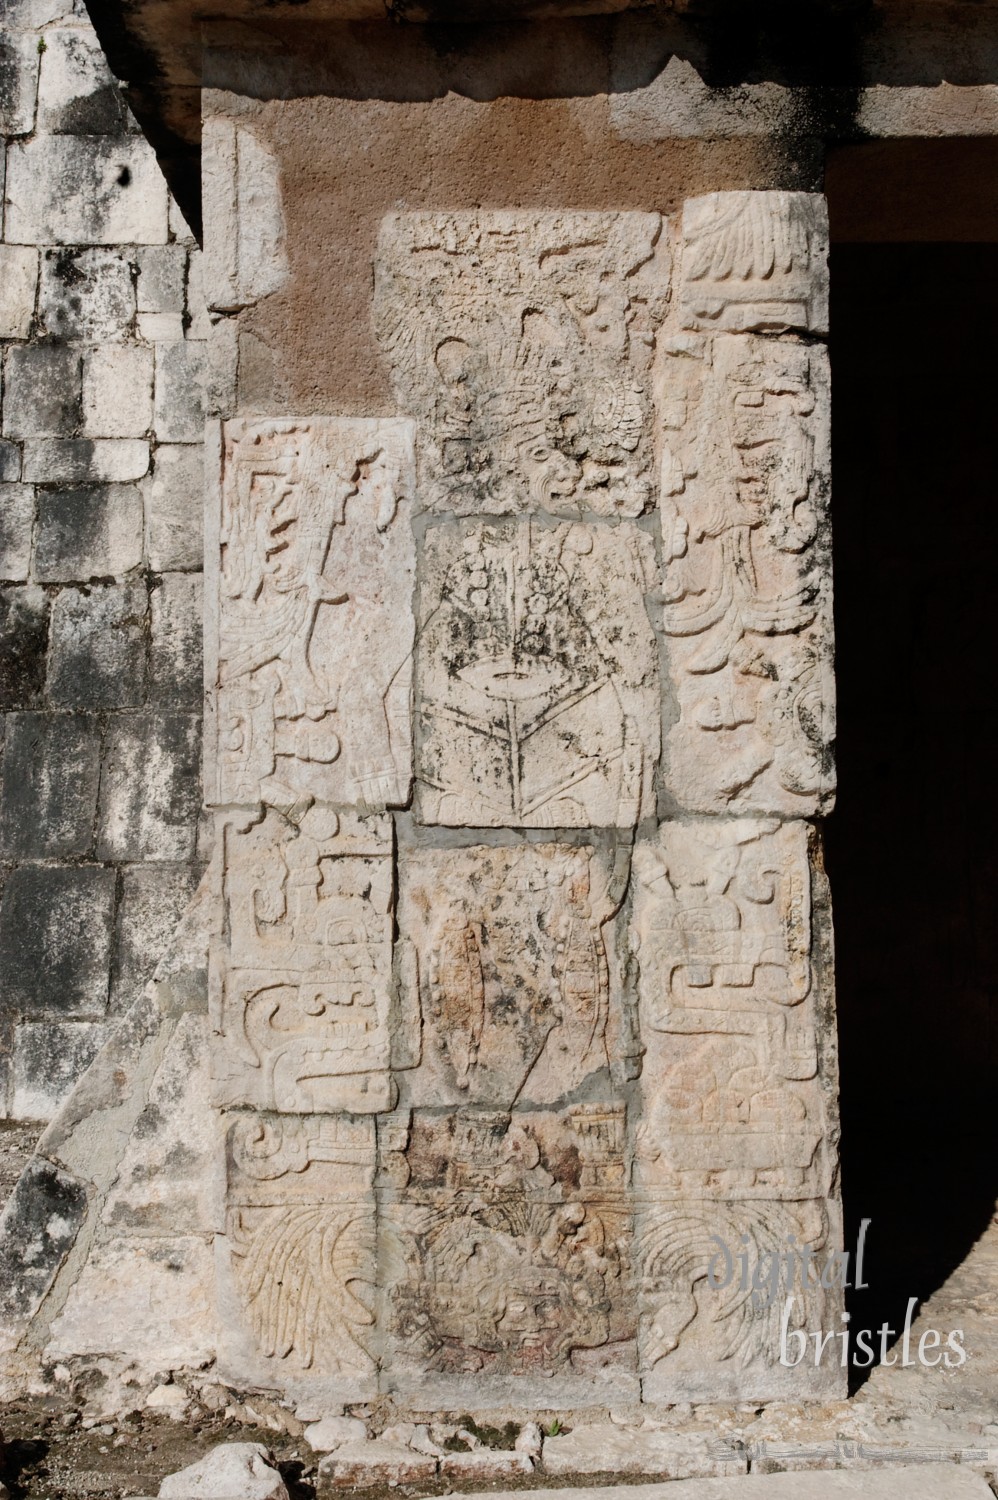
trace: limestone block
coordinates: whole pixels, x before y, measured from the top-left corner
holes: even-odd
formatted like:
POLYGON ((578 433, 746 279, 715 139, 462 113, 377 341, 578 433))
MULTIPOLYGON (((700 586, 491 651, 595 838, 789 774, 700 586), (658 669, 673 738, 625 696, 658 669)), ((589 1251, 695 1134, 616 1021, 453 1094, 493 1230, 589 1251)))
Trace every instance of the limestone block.
POLYGON ((208 311, 202 271, 203 257, 201 251, 195 248, 191 251, 188 266, 186 311, 189 324, 188 335, 191 339, 206 340, 211 336, 212 326, 208 311))
POLYGON ((174 313, 184 308, 185 276, 188 254, 184 246, 172 243, 167 245, 144 246, 137 250, 136 259, 139 270, 137 292, 137 305, 139 313, 174 313))
POLYGON ((499 1482, 503 1480, 513 1480, 533 1472, 533 1465, 530 1457, 522 1452, 479 1448, 469 1452, 448 1452, 441 1459, 439 1465, 441 1474, 448 1478, 468 1482, 499 1482))
POLYGON ((416 659, 418 728, 416 813, 421 823, 512 827, 631 826, 653 809, 652 783, 659 750, 658 650, 644 599, 656 583, 652 539, 628 522, 613 528, 574 522, 550 526, 526 517, 515 521, 447 523, 428 530, 421 548, 420 607, 416 659))
POLYGON ((367 1433, 364 1422, 359 1419, 340 1416, 324 1418, 307 1426, 304 1435, 307 1442, 314 1452, 328 1453, 349 1443, 357 1443, 366 1441, 367 1433))
MULTIPOLYGON (((693 1479, 641 1486, 642 1500, 988 1500, 992 1492, 986 1480, 964 1465, 941 1463, 901 1465, 870 1472, 792 1473, 722 1479, 693 1479)), ((633 1500, 633 1486, 609 1486, 532 1489, 533 1500, 633 1500)), ((466 1495, 465 1500, 512 1500, 517 1491, 491 1491, 466 1495)))
POLYGON ((36 292, 38 281, 38 251, 32 247, 9 245, 0 245, 0 338, 23 339, 29 336, 35 309, 36 292))
POLYGON ((294 822, 270 811, 265 818, 220 819, 228 947, 212 956, 211 1015, 217 1039, 213 1052, 214 1102, 289 1113, 349 1111, 360 1115, 391 1107, 394 1098, 389 1070, 393 895, 390 827, 382 820, 369 824, 315 805, 294 822))
POLYGON ((691 329, 780 331, 791 329, 820 333, 828 333, 828 231, 826 201, 818 194, 782 192, 722 192, 686 200, 683 211, 680 304, 684 326, 691 329))
POLYGON ((402 1004, 395 1041, 397 1064, 411 1069, 405 1076, 406 1102, 422 1105, 467 1105, 505 1111, 516 1105, 550 1106, 575 1095, 635 1052, 633 1018, 616 982, 612 922, 627 875, 619 863, 587 846, 535 845, 514 848, 410 849, 400 852, 399 930, 412 956, 403 971, 402 1004))
POLYGON ((151 629, 149 664, 149 702, 196 708, 200 706, 203 686, 202 613, 202 580, 200 574, 172 573, 154 580, 150 595, 151 629))
POLYGON ((344 1445, 321 1461, 319 1468, 317 1493, 320 1497, 338 1490, 425 1483, 434 1478, 438 1462, 431 1456, 420 1454, 401 1444, 376 1439, 344 1445))
POLYGON ((220 1326, 223 1332, 218 1364, 224 1379, 278 1386, 297 1399, 312 1391, 334 1403, 374 1394, 376 1364, 373 1303, 376 1275, 373 1179, 375 1167, 375 1126, 372 1117, 340 1115, 280 1116, 254 1112, 231 1116, 226 1133, 225 1235, 216 1236, 220 1326))
POLYGON ((579 1425, 567 1434, 544 1438, 542 1467, 545 1473, 555 1475, 610 1473, 630 1476, 651 1475, 672 1479, 704 1478, 747 1473, 748 1464, 744 1455, 705 1435, 665 1430, 623 1428, 611 1422, 579 1425))
POLYGON ((829 809, 833 793, 834 683, 832 671, 831 552, 828 513, 830 448, 827 356, 823 348, 754 335, 720 334, 713 339, 681 335, 664 348, 657 381, 663 426, 661 522, 665 568, 662 618, 678 715, 667 736, 663 776, 667 795, 678 807, 695 811, 781 813, 796 817, 829 809))
POLYGON ((51 701, 61 707, 97 709, 141 706, 144 694, 145 662, 145 621, 148 606, 145 585, 139 580, 62 589, 52 606, 48 684, 51 701))
POLYGON ((158 445, 155 451, 152 470, 141 485, 144 503, 147 560, 151 569, 157 572, 201 569, 203 558, 204 458, 201 446, 181 445, 158 445))
POLYGON ((35 503, 35 492, 32 486, 12 483, 0 484, 0 581, 23 581, 27 579, 30 565, 35 503))
POLYGON ((45 1357, 54 1361, 92 1353, 95 1349, 157 1369, 209 1362, 214 1349, 214 1318, 211 1295, 212 1253, 209 1239, 195 1236, 119 1236, 101 1237, 90 1252, 85 1268, 70 1288, 64 1308, 53 1322, 45 1357))
POLYGON ((42 255, 40 276, 39 313, 45 332, 52 337, 103 344, 127 336, 134 322, 136 300, 132 266, 128 252, 117 248, 76 249, 47 249, 42 255))
POLYGON ((142 479, 149 468, 149 445, 147 441, 134 439, 54 439, 36 438, 25 441, 22 476, 27 481, 48 484, 67 484, 93 482, 123 483, 142 479))
POLYGON ((6 440, 0 440, 0 483, 7 483, 16 482, 21 476, 21 452, 19 447, 16 443, 6 440))
POLYGON ((159 1500, 288 1500, 288 1491, 266 1448, 257 1443, 233 1443, 218 1446, 196 1463, 164 1479, 158 1492, 159 1500))
POLYGON ((97 858, 127 862, 184 862, 193 858, 199 805, 198 771, 200 734, 197 718, 189 713, 150 710, 134 715, 115 715, 108 730, 102 776, 97 828, 97 858))
POLYGON ((138 337, 151 344, 162 342, 175 343, 184 340, 183 314, 180 310, 165 312, 139 312, 136 319, 136 330, 138 337))
POLYGON ((121 1013, 134 1004, 153 975, 158 962, 169 946, 171 938, 194 892, 197 874, 187 865, 125 866, 121 873, 122 885, 116 919, 110 1000, 112 1012, 121 1013))
POLYGON ((87 352, 84 362, 83 383, 83 433, 90 438, 133 438, 145 435, 152 424, 153 357, 151 351, 141 346, 113 344, 87 352))
POLYGON ((70 582, 119 575, 139 566, 142 560, 143 536, 142 497, 136 486, 123 484, 39 490, 38 517, 35 547, 35 577, 42 582, 70 582))
POLYGON ((91 29, 76 26, 71 28, 53 27, 45 31, 45 49, 40 58, 37 129, 48 134, 92 137, 119 135, 135 127, 130 118, 121 89, 111 73, 97 37, 91 29))
POLYGON ((408 517, 412 498, 412 431, 408 422, 313 418, 303 421, 235 421, 224 426, 220 492, 210 505, 206 553, 206 651, 209 713, 206 801, 290 808, 300 798, 374 810, 406 802, 411 781, 411 674, 414 543, 408 517))
POLYGON ((54 344, 13 346, 7 355, 3 415, 3 430, 6 435, 15 438, 70 435, 76 431, 80 420, 82 358, 77 350, 54 344))
POLYGON ((46 1022, 20 1022, 16 1024, 12 1073, 12 1113, 15 1118, 48 1121, 53 1119, 79 1078, 98 1053, 107 1035, 107 1028, 103 1024, 88 1022, 46 1022))
POLYGON ((156 364, 154 422, 157 437, 160 441, 189 443, 202 441, 204 428, 202 384, 203 344, 182 340, 178 342, 161 342, 156 345, 155 360, 156 364))
POLYGON ((50 601, 43 588, 32 585, 0 586, 0 707, 4 710, 34 707, 40 703, 46 674, 50 601))
POLYGON ((39 244, 137 244, 165 242, 167 235, 167 188, 152 149, 142 137, 50 136, 10 145, 7 155, 5 238, 12 243, 39 244))
POLYGON ((205 120, 202 137, 202 191, 205 255, 201 266, 208 308, 234 312, 279 289, 287 279, 288 271, 278 162, 275 156, 254 135, 249 128, 220 117, 205 120))
POLYGON ((106 1007, 114 898, 114 871, 92 866, 72 867, 25 865, 13 871, 6 884, 0 918, 0 955, 5 1003, 28 1017, 101 1017, 106 1007))
POLYGON ((39 65, 37 38, 29 34, 19 34, 5 27, 0 42, 0 77, 2 81, 0 92, 0 135, 10 137, 30 134, 34 127, 39 65))
POLYGON ((420 424, 419 489, 421 507, 467 514, 640 515, 652 502, 653 433, 648 381, 656 327, 663 314, 670 284, 667 245, 658 214, 498 212, 391 214, 382 222, 376 273, 375 322, 400 407, 420 424))
MULTIPOLYGON (((100 767, 100 738, 97 723, 89 714, 11 713, 6 722, 0 817, 3 857, 9 861, 80 856, 91 853, 100 767)), ((24 871, 19 878, 30 879, 24 871)))
POLYGON ((640 1031, 644 1043, 642 1109, 635 1156, 637 1262, 642 1290, 639 1347, 645 1400, 742 1400, 750 1389, 760 1398, 840 1395, 845 1373, 834 1363, 788 1369, 779 1364, 780 1321, 787 1298, 792 1299, 790 1328, 837 1329, 841 1290, 806 1286, 792 1264, 783 1264, 775 1294, 743 1297, 737 1275, 709 1291, 701 1280, 718 1245, 745 1247, 752 1266, 762 1266, 789 1243, 809 1246, 821 1264, 840 1248, 841 1216, 836 1183, 835 1048, 824 947, 825 899, 818 871, 809 870, 809 831, 804 824, 745 818, 666 823, 655 841, 638 841, 633 860, 631 944, 639 969, 640 1031))
POLYGON ((0 1218, 0 1243, 3 1247, 5 1276, 0 1280, 0 1351, 6 1352, 13 1347, 40 1305, 73 1244, 87 1209, 87 1189, 80 1180, 36 1155, 24 1170, 0 1218))

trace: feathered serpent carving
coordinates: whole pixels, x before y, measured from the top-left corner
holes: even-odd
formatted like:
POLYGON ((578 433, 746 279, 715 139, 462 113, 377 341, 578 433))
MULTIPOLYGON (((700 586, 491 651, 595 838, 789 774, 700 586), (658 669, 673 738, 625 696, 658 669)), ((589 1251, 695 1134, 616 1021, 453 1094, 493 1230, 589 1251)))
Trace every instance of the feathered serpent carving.
POLYGON ((232 1237, 238 1277, 251 1325, 266 1355, 283 1359, 293 1355, 304 1369, 316 1362, 333 1373, 356 1375, 372 1371, 375 1362, 364 1341, 364 1331, 375 1321, 364 1295, 374 1282, 375 1229, 372 1214, 361 1208, 334 1209, 324 1205, 303 1204, 285 1208, 241 1209, 233 1216, 232 1237))

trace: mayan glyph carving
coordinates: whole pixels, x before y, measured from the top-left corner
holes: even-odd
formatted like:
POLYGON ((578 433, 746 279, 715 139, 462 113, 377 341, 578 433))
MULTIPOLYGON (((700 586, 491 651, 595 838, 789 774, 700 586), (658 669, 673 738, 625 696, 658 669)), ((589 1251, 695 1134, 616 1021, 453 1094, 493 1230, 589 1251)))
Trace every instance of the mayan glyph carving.
POLYGON ((225 1231, 221 1247, 223 1284, 232 1297, 235 1320, 230 1357, 270 1381, 293 1386, 305 1377, 343 1382, 346 1389, 361 1389, 376 1371, 373 1336, 376 1271, 376 1240, 373 1183, 376 1161, 375 1125, 372 1119, 280 1116, 253 1113, 234 1116, 226 1131, 225 1231))
POLYGON ((377 266, 375 326, 388 360, 399 408, 420 423, 419 488, 422 507, 464 515, 550 512, 556 515, 638 516, 653 503, 654 438, 648 381, 656 327, 663 316, 669 285, 668 241, 657 213, 479 212, 389 215, 382 224, 377 266))
POLYGON ((685 202, 682 220, 682 266, 680 305, 684 328, 739 331, 754 330, 782 331, 792 329, 826 334, 828 329, 828 231, 826 202, 817 195, 803 192, 718 192, 685 202))
MULTIPOLYGON (((774 1393, 781 1389, 772 1335, 786 1297, 752 1298, 736 1277, 721 1294, 707 1285, 707 1268, 720 1240, 736 1255, 747 1245, 754 1259, 802 1243, 817 1249, 838 1243, 840 1216, 835 1179, 832 1040, 821 1032, 824 1002, 815 961, 808 829, 804 824, 745 818, 666 823, 655 840, 635 847, 630 941, 637 963, 644 1080, 641 1119, 636 1138, 635 1182, 641 1202, 638 1230, 642 1318, 642 1368, 647 1372, 646 1391, 657 1399, 689 1398, 731 1375, 733 1392, 748 1372, 774 1393)), ((826 1326, 839 1304, 819 1287, 796 1301, 794 1315, 812 1328, 826 1326)), ((825 1372, 812 1372, 819 1389, 825 1372)))
POLYGON ((828 808, 833 792, 834 693, 830 583, 828 369, 824 348, 754 335, 681 335, 667 342, 660 367, 661 413, 664 432, 660 510, 664 569, 662 625, 668 640, 667 656, 679 714, 668 735, 664 774, 666 788, 680 806, 691 810, 804 814, 828 808))
POLYGON ((209 515, 208 568, 217 576, 217 616, 208 616, 210 753, 208 802, 246 806, 260 800, 287 811, 313 800, 373 810, 406 802, 411 774, 410 703, 414 545, 409 519, 414 483, 411 427, 405 422, 314 418, 303 421, 235 421, 223 425, 219 511, 209 515))
POLYGON ((423 539, 421 599, 417 649, 417 815, 422 823, 517 827, 631 826, 653 809, 653 778, 659 754, 660 720, 657 647, 645 600, 656 584, 652 537, 627 522, 615 528, 571 522, 550 526, 525 517, 517 521, 453 524, 431 528, 423 539))
POLYGON ((228 938, 215 942, 210 971, 211 1014, 216 1039, 212 1059, 214 1102, 292 1114, 343 1110, 364 1114, 391 1107, 390 1046, 393 881, 391 825, 314 805, 296 825, 275 811, 222 822, 219 833, 224 842, 224 905, 228 938))

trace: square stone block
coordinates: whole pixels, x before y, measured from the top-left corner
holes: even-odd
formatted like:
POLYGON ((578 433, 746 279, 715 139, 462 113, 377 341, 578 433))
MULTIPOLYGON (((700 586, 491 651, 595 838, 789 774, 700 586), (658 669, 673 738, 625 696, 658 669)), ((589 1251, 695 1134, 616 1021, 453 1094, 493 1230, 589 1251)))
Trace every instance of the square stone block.
POLYGON ((95 584, 88 587, 63 589, 53 602, 48 685, 52 702, 64 708, 109 708, 138 707, 144 700, 147 596, 144 584, 137 580, 123 583, 95 584))
POLYGON ((200 706, 203 692, 203 643, 202 620, 203 598, 201 574, 171 573, 152 579, 150 592, 151 630, 149 669, 149 703, 196 708, 200 706))
POLYGON ((178 244, 141 247, 136 253, 139 268, 138 291, 138 310, 142 313, 173 313, 184 308, 185 278, 188 255, 186 248, 178 244))
POLYGON ((136 302, 132 263, 128 251, 108 248, 83 249, 51 248, 42 253, 39 300, 39 314, 45 333, 56 338, 102 343, 127 337, 134 323, 136 302))
POLYGON ((150 568, 157 572, 201 570, 204 558, 204 508, 205 466, 202 445, 161 445, 156 446, 151 472, 143 482, 147 555, 150 568))
POLYGON ((155 347, 155 393, 154 424, 158 441, 171 443, 190 443, 202 441, 204 430, 202 390, 203 343, 183 340, 176 342, 159 342, 155 347))
POLYGON ((76 28, 48 28, 45 33, 45 51, 41 54, 38 93, 38 131, 53 135, 106 136, 120 135, 136 128, 127 107, 122 89, 112 74, 98 39, 90 29, 76 28))
POLYGON ((77 430, 80 420, 82 358, 79 351, 57 344, 37 344, 11 347, 6 363, 3 415, 3 431, 9 438, 70 436, 77 430))
POLYGON ((83 434, 92 437, 142 437, 152 426, 153 352, 141 346, 113 344, 89 352, 85 358, 83 378, 83 434))
POLYGON ((129 136, 116 140, 99 136, 51 135, 10 146, 7 161, 5 236, 10 243, 43 244, 128 244, 161 243, 167 240, 167 187, 152 149, 142 137, 129 136))
POLYGON ((50 611, 50 599, 40 587, 28 586, 0 586, 0 709, 32 708, 39 703, 45 685, 50 611))
POLYGON ((100 769, 100 738, 98 722, 90 715, 25 712, 8 714, 3 758, 3 783, 0 810, 3 856, 11 860, 65 857, 91 853, 100 769))
POLYGON ((196 889, 198 872, 188 865, 146 866, 125 866, 121 874, 121 894, 117 913, 111 981, 111 1009, 118 1014, 124 1012, 139 998, 145 986, 152 978, 196 889))
POLYGON ((42 582, 83 581, 125 573, 141 565, 143 544, 143 511, 141 494, 135 485, 106 485, 40 490, 38 498, 38 521, 35 554, 35 577, 42 582))
POLYGON ((16 1118, 49 1121, 55 1117, 63 1103, 99 1051, 107 1035, 106 1025, 90 1022, 21 1022, 16 1026, 12 1075, 12 1113, 16 1118))
POLYGON ((149 468, 149 445, 147 441, 131 439, 53 439, 38 438, 27 440, 24 445, 23 478, 28 481, 46 484, 67 484, 101 482, 127 482, 142 479, 149 468))
POLYGON ((128 862, 146 861, 183 862, 194 858, 200 795, 199 772, 200 746, 200 720, 196 715, 166 711, 149 711, 114 716, 107 735, 102 775, 97 833, 98 858, 128 862))
MULTIPOLYGON (((103 1016, 106 1008, 115 887, 115 871, 98 867, 23 866, 10 873, 0 907, 0 955, 5 1003, 29 1017, 93 1018, 103 1016)), ((30 1087, 43 1087, 47 1026, 41 1026, 20 1044, 22 1080, 37 1079, 30 1087)), ((94 1039, 98 1033, 70 1031, 65 1039, 67 1062, 60 1075, 53 1042, 52 1060, 53 1076, 65 1082, 75 1065, 71 1060, 86 1051, 88 1037, 94 1039)))

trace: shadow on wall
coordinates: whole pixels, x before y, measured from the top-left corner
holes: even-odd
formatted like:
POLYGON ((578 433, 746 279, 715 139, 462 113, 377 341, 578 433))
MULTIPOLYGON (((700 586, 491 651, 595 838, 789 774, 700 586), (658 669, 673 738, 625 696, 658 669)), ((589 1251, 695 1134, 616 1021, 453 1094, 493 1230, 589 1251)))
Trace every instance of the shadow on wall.
POLYGON ((990 1221, 998 1191, 998 1120, 994 1106, 998 988, 998 938, 994 910, 998 855, 998 821, 992 772, 998 723, 994 690, 994 593, 998 547, 994 439, 998 391, 998 244, 837 245, 832 256, 834 550, 839 701, 839 799, 825 832, 834 907, 842 1086, 842 1164, 847 1244, 854 1243, 860 1219, 869 1216, 865 1292, 852 1293, 853 1326, 901 1328, 908 1297, 927 1298, 959 1264, 990 1221))

